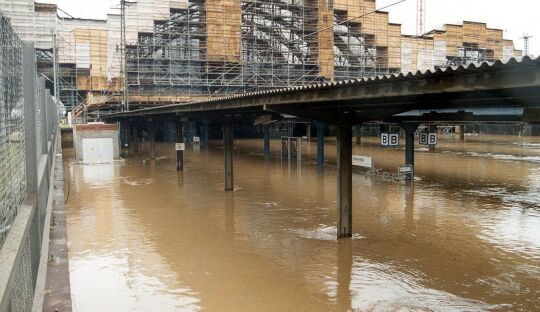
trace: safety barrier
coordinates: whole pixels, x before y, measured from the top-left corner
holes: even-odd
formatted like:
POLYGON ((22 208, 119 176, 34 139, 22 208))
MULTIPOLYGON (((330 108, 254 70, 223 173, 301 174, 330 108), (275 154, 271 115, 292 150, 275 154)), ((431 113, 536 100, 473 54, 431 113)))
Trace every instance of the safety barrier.
POLYGON ((47 264, 45 251, 48 238, 54 174, 55 156, 59 150, 58 104, 45 87, 45 79, 37 77, 36 66, 36 55, 33 43, 22 42, 13 31, 7 19, 0 15, 0 200, 0 311, 31 311, 36 302, 35 298, 42 297, 36 294, 37 287, 41 283, 39 277, 47 264))

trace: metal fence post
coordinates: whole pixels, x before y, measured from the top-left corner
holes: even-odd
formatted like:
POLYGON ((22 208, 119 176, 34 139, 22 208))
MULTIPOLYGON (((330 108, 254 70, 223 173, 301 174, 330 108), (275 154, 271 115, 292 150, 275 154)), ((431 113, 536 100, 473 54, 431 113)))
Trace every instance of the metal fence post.
POLYGON ((24 135, 25 139, 26 169, 26 188, 28 193, 37 193, 38 181, 36 139, 35 107, 36 103, 35 92, 35 72, 36 70, 34 46, 34 42, 25 42, 23 50, 23 79, 24 101, 24 109, 25 131, 24 135))
POLYGON ((46 109, 47 125, 47 141, 51 142, 51 134, 52 136, 51 128, 52 124, 51 105, 52 99, 50 94, 50 90, 48 88, 46 91, 46 99, 47 99, 46 103, 47 107, 46 109))
POLYGON ((42 87, 39 93, 40 93, 40 114, 39 118, 40 118, 41 133, 42 147, 41 154, 46 154, 47 152, 48 146, 47 148, 48 143, 47 132, 47 121, 46 114, 47 116, 46 107, 47 109, 46 100, 46 95, 45 82, 44 78, 40 78, 40 83, 38 84, 42 87))

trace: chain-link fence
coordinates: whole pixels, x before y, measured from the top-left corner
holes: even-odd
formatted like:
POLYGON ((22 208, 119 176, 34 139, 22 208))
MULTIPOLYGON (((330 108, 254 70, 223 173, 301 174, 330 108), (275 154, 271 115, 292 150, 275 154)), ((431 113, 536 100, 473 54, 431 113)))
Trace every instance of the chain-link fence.
POLYGON ((13 31, 7 19, 0 15, 0 249, 3 244, 25 195, 25 156, 24 133, 24 119, 22 89, 22 42, 13 31))
POLYGON ((58 120, 58 104, 45 87, 45 80, 37 77, 35 51, 33 43, 22 42, 10 27, 9 20, 0 14, 0 311, 31 311, 39 300, 37 289, 40 284, 41 272, 47 268, 46 253, 42 252, 42 245, 47 246, 47 239, 52 201, 50 195, 53 187, 54 163, 59 135, 58 120))

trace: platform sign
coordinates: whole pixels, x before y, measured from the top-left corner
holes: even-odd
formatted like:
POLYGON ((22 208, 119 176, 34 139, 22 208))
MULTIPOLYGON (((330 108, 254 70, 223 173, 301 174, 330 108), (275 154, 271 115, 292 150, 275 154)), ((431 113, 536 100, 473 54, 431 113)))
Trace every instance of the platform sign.
POLYGON ((438 138, 437 133, 429 133, 428 136, 428 145, 437 145, 438 138))
POLYGON ((193 139, 193 146, 194 150, 196 150, 200 149, 201 144, 200 137, 196 136, 194 136, 193 139))
POLYGON ((381 135, 381 145, 387 147, 394 147, 399 146, 399 134, 395 134, 383 133, 381 135))
POLYGON ((380 142, 382 147, 383 146, 388 146, 389 138, 389 134, 387 133, 381 133, 380 142))
POLYGON ((410 176, 412 180, 414 176, 414 167, 411 165, 407 165, 403 166, 399 166, 398 169, 398 178, 401 178, 409 176, 410 176))
POLYGON ((175 146, 175 150, 178 151, 184 151, 185 149, 185 143, 176 143, 175 146))
POLYGON ((436 133, 420 133, 419 136, 419 144, 424 145, 437 145, 438 139, 438 134, 436 133))
POLYGON ((390 134, 389 137, 389 146, 394 147, 399 146, 399 134, 390 134))
POLYGON ((428 145, 428 134, 423 132, 419 134, 419 144, 422 145, 428 145))
POLYGON ((399 173, 403 174, 407 173, 411 173, 413 171, 413 167, 410 165, 406 165, 408 166, 400 166, 398 170, 399 170, 399 173))

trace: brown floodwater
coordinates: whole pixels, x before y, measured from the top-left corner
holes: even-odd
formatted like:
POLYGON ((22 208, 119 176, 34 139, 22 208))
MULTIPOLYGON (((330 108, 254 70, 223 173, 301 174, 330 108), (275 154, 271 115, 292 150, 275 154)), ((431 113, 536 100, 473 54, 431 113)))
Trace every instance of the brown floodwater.
POLYGON ((363 145, 354 147, 354 154, 373 156, 380 174, 373 176, 357 173, 353 174, 353 239, 336 241, 336 206, 335 145, 330 138, 326 144, 327 164, 322 172, 314 164, 316 145, 303 144, 304 159, 301 164, 280 160, 277 142, 272 141, 273 158, 264 161, 261 140, 235 140, 234 192, 223 192, 223 152, 217 141, 208 149, 186 151, 184 173, 175 172, 173 144, 158 144, 157 159, 152 162, 144 152, 137 155, 129 154, 125 161, 107 165, 78 165, 73 163, 72 150, 66 150, 65 164, 70 274, 74 311, 485 311, 540 311, 540 143, 515 137, 492 137, 487 139, 471 138, 466 142, 442 141, 435 152, 416 147, 416 181, 411 185, 396 181, 390 177, 403 162, 404 149, 380 149, 375 139, 363 138, 363 145))

